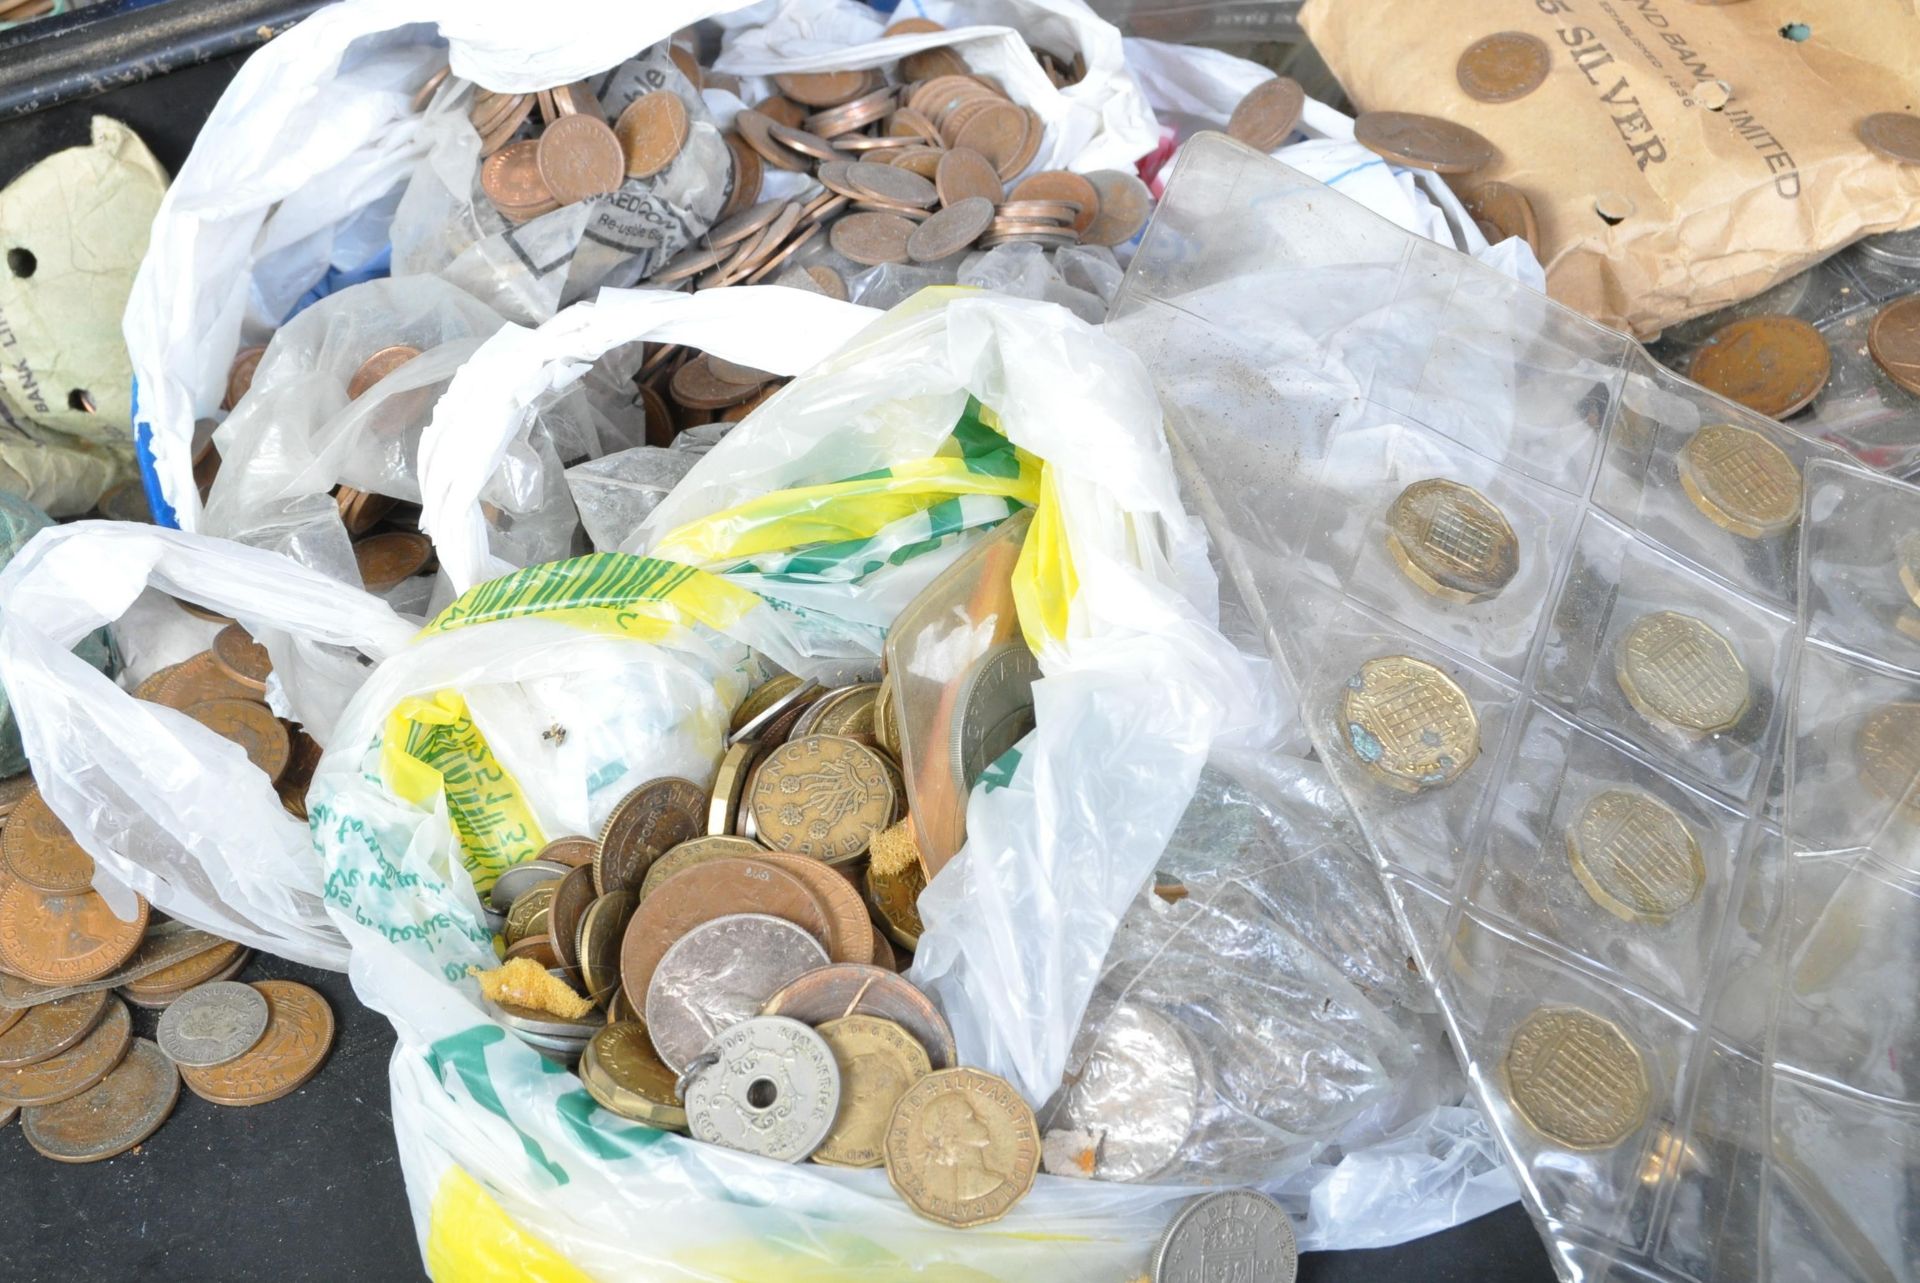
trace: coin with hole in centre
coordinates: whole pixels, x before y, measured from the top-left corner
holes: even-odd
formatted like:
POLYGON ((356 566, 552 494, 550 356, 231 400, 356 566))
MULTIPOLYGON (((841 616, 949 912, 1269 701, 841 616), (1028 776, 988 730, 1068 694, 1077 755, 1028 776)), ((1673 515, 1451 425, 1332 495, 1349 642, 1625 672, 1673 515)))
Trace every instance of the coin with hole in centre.
POLYGON ((725 1029, 683 1083, 689 1133, 695 1138, 782 1162, 795 1163, 811 1155, 825 1137, 838 1112, 841 1089, 839 1069, 830 1047, 818 1033, 799 1022, 780 1017, 754 1017, 725 1029))
POLYGON ((1620 919, 1658 925, 1671 919, 1698 898, 1707 877, 1701 851, 1693 832, 1672 808, 1639 790, 1609 788, 1588 800, 1565 832, 1570 865, 1578 881, 1598 905, 1620 919))
POLYGON ((1498 1073, 1508 1101, 1525 1124, 1553 1144, 1576 1150, 1606 1149, 1621 1143, 1644 1123, 1649 1108, 1650 1088, 1641 1052, 1618 1024, 1578 1007, 1562 1006, 1537 1009, 1517 1026, 1498 1073))
POLYGON ((1429 594, 1464 605, 1495 596, 1511 582, 1518 570, 1518 540, 1501 510, 1481 492, 1455 481, 1435 477, 1408 485, 1389 506, 1386 521, 1386 541, 1389 552, 1407 577, 1429 594))
POLYGON ((1479 757, 1479 724, 1470 700, 1458 684, 1436 666, 1410 656, 1385 656, 1366 661, 1344 686, 1341 709, 1341 738, 1350 753, 1379 780, 1402 792, 1416 793, 1453 783, 1479 757))
POLYGON ((1702 513, 1719 526, 1745 538, 1756 539, 1782 534, 1799 521, 1803 487, 1800 471, 1790 455, 1759 431, 1730 424, 1709 424, 1694 434, 1679 453, 1678 471, 1683 490, 1702 513))
POLYGON ((1616 677, 1621 690, 1635 710, 1648 719, 1689 733, 1712 734, 1729 730, 1740 721, 1752 703, 1748 673, 1730 643, 1703 620, 1674 610, 1644 614, 1623 635, 1616 654, 1616 677))

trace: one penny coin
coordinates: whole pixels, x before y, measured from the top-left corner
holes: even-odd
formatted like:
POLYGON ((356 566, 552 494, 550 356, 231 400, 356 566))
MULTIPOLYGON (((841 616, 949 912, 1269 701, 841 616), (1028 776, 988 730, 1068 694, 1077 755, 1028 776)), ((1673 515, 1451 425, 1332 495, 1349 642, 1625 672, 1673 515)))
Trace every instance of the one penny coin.
POLYGON ((29 1008, 0 1035, 0 1070, 16 1068, 50 1058, 78 1044, 104 1017, 111 995, 105 989, 73 995, 29 1008))
POLYGON ((99 1082, 67 1100, 24 1110, 22 1132, 31 1146, 43 1156, 66 1164, 102 1161, 132 1149, 153 1134, 172 1112, 180 1092, 179 1072, 152 1041, 134 1038, 124 1057, 99 1082))
POLYGON ((856 262, 869 265, 906 262, 909 258, 908 243, 916 229, 916 224, 907 218, 891 213, 868 212, 852 214, 833 222, 828 238, 834 250, 856 262))
POLYGON ((641 178, 650 177, 666 169, 680 153, 686 144, 691 124, 689 113, 678 95, 669 90, 658 90, 638 97, 624 109, 615 123, 614 132, 624 150, 627 176, 641 178))
POLYGON ((873 75, 867 69, 831 72, 782 74, 774 76, 774 83, 784 97, 794 103, 816 108, 833 107, 850 101, 868 90, 873 75))
POLYGON ((539 173, 556 200, 566 205, 616 191, 625 177, 627 160, 619 138, 603 120, 582 113, 563 116, 548 126, 539 139, 537 157, 539 173))
POLYGON ((971 197, 941 209, 917 227, 907 240, 907 255, 915 262, 935 262, 957 253, 972 245, 990 226, 994 218, 994 204, 984 197, 971 197))
POLYGON ((434 559, 434 548, 428 536, 412 531, 388 531, 361 539, 353 545, 355 560, 366 589, 375 593, 386 592, 427 569, 434 559))
POLYGON ((1073 215, 1072 229, 1077 237, 1086 233, 1100 213, 1099 193, 1087 178, 1079 174, 1063 170, 1046 170, 1031 175, 1016 184, 1009 195, 1012 201, 1064 202, 1078 206, 1078 214, 1073 215))
POLYGON ((1784 418, 1808 406, 1824 386, 1831 370, 1831 357, 1824 339, 1812 325, 1791 316, 1772 314, 1733 321, 1710 336, 1692 359, 1688 376, 1699 385, 1772 418, 1784 418))
POLYGON ((545 210, 557 207, 558 203, 541 175, 538 164, 538 141, 529 139, 510 144, 487 158, 481 165, 480 180, 483 193, 503 212, 525 218, 545 210))
POLYGON ((14 810, 0 834, 0 855, 13 875, 40 892, 67 894, 87 891, 91 886, 94 868, 93 860, 72 836, 65 823, 54 814, 36 787, 30 790, 14 810))
POLYGON ((318 1072, 332 1046, 335 1030, 334 1017, 324 997, 306 985, 284 980, 262 980, 252 985, 268 1001, 269 1015, 266 1030, 252 1048, 231 1062, 204 1068, 182 1068, 181 1076, 191 1090, 211 1103, 232 1106, 256 1105, 278 1099, 297 1089, 318 1072))
POLYGON ((1530 201, 1520 190, 1504 182, 1489 181, 1479 185, 1462 198, 1468 212, 1477 220, 1492 227, 1499 234, 1488 239, 1495 242, 1512 237, 1522 238, 1539 257, 1540 237, 1537 217, 1530 201))
POLYGON ((153 675, 135 691, 135 697, 182 711, 198 703, 221 699, 256 700, 259 692, 236 681, 220 668, 211 649, 153 675))
POLYGON ((215 636, 211 649, 216 663, 224 674, 240 684, 263 694, 272 666, 268 650, 237 624, 228 626, 215 636))
POLYGON ((1525 97, 1543 84, 1551 68, 1551 55, 1546 43, 1529 33, 1506 31, 1487 36, 1471 44, 1461 55, 1456 68, 1457 80, 1462 90, 1476 100, 1489 103, 1507 103, 1525 97))
POLYGON ((0 879, 0 966, 30 981, 52 985, 80 984, 110 975, 132 956, 144 935, 149 916, 147 900, 137 897, 137 914, 131 922, 117 918, 100 895, 90 891, 66 895, 47 895, 9 875, 0 879))
POLYGON ((1144 228, 1151 212, 1151 194, 1145 184, 1136 175, 1122 171, 1102 170, 1086 175, 1099 195, 1098 213, 1092 223, 1081 236, 1082 243, 1112 247, 1128 243, 1144 228))
POLYGON ((590 867, 597 844, 595 839, 579 835, 567 835, 552 840, 536 854, 533 858, 573 867, 590 867))
POLYGON ((946 152, 940 159, 936 171, 935 184, 942 204, 950 206, 972 197, 984 197, 997 205, 1005 196, 1005 189, 996 169, 987 159, 971 149, 958 147, 946 152))
POLYGON ((995 167, 997 178, 1017 172, 1010 164, 1022 153, 1032 124, 1019 106, 1001 101, 990 106, 976 115, 957 131, 954 140, 955 146, 969 148, 977 152, 995 167))
POLYGON ((347 393, 349 400, 355 400, 369 391, 386 377, 421 354, 421 349, 402 344, 380 349, 366 359, 349 379, 347 393))
POLYGON ((1909 393, 1920 396, 1920 294, 1913 294, 1888 304, 1879 311, 1869 329, 1868 344, 1872 357, 1889 378, 1909 393))
POLYGON ((230 410, 239 404, 249 390, 260 363, 266 351, 265 346, 253 346, 241 350, 236 356, 228 377, 223 407, 230 410))
POLYGON ((555 952, 564 967, 578 969, 577 939, 581 920, 597 895, 592 878, 591 864, 575 867, 563 878, 555 892, 549 909, 548 930, 555 952))
POLYGON ((850 881, 834 869, 808 857, 779 852, 766 852, 754 858, 788 871, 805 883, 826 911, 827 921, 825 945, 830 961, 866 963, 872 955, 873 928, 863 899, 850 881))
POLYGON ((56 1056, 0 1073, 0 1105, 32 1106, 54 1103, 75 1096, 101 1081, 126 1053, 131 1039, 131 1016, 125 1004, 112 998, 102 1019, 78 1044, 56 1056))
POLYGON ((1290 77, 1277 76, 1256 86, 1234 108, 1227 125, 1227 134, 1260 152, 1271 152, 1285 142, 1298 122, 1304 106, 1305 96, 1302 87, 1290 77))
POLYGON ((250 700, 220 699, 193 705, 184 710, 185 714, 222 737, 241 746, 251 762, 272 780, 278 780, 290 764, 292 743, 287 727, 265 705, 250 700))
POLYGON ((1355 122, 1355 140, 1377 154, 1402 165, 1446 174, 1469 173, 1493 163, 1499 154, 1490 142, 1473 130, 1449 121, 1412 113, 1383 111, 1363 113, 1355 122))

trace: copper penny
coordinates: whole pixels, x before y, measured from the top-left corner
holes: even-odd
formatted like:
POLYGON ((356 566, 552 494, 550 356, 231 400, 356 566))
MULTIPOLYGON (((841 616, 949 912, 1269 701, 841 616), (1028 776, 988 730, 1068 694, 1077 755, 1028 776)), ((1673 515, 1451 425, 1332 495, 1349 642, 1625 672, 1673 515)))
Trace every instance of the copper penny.
POLYGON ((524 211, 556 206, 557 202, 540 174, 537 160, 538 142, 530 139, 510 144, 487 158, 481 165, 480 180, 482 190, 493 203, 504 211, 524 211))
POLYGON ((731 185, 728 196, 717 217, 724 220, 758 203, 764 180, 764 162, 736 132, 729 131, 722 136, 732 159, 731 185))
POLYGON ((790 203, 779 198, 760 203, 731 217, 718 222, 708 231, 705 241, 707 246, 717 250, 740 243, 767 227, 790 203))
POLYGON ((941 32, 947 30, 942 24, 927 18, 908 18, 891 23, 882 33, 882 38, 914 34, 924 34, 941 32))
POLYGON ((1858 136, 1872 151, 1887 159, 1904 164, 1920 164, 1920 114, 1884 112, 1870 115, 1861 120, 1857 127, 1858 136))
POLYGON ((25 1009, 11 1027, 0 1033, 0 1070, 16 1068, 48 1059, 77 1045, 104 1017, 111 994, 104 989, 72 995, 25 1009))
POLYGON ((953 148, 940 158, 936 171, 935 184, 942 204, 950 206, 971 197, 984 197, 997 205, 1005 196, 1004 186, 994 165, 977 152, 967 148, 953 148))
POLYGON ((591 867, 597 844, 595 839, 579 835, 567 835, 552 840, 535 855, 535 859, 553 862, 571 867, 591 867))
POLYGON ((773 122, 796 128, 804 127, 808 113, 805 107, 776 93, 751 108, 773 122))
POLYGON ((1009 171, 1009 162, 1017 157, 1026 141, 1030 123, 1025 114, 1018 106, 1010 103, 996 103, 972 117, 955 133, 954 146, 973 149, 995 167, 997 177, 1004 177, 1009 171))
POLYGON ((1873 359, 1894 382, 1909 393, 1920 396, 1920 294, 1913 294, 1889 303, 1879 311, 1869 329, 1868 346, 1873 359))
POLYGON ((427 569, 434 559, 433 545, 427 536, 413 531, 388 531, 358 540, 353 545, 355 560, 366 589, 375 593, 385 592, 427 569))
POLYGON ((654 970, 668 949, 694 927, 724 916, 756 913, 784 919, 804 929, 825 947, 828 937, 828 914, 805 882, 792 874, 757 859, 718 859, 696 865, 663 882, 639 906, 629 923, 621 947, 620 982, 629 995, 647 995, 654 970))
POLYGON ((795 153, 818 160, 827 161, 843 159, 843 155, 826 140, 806 130, 773 123, 767 129, 771 139, 795 153))
POLYGON ((616 191, 624 180, 627 160, 620 140, 599 116, 569 114, 549 125, 538 141, 537 161, 540 175, 554 196, 563 206, 616 191))
POLYGON ((1551 56, 1547 45, 1536 36, 1516 31, 1504 31, 1487 36, 1473 43, 1461 54, 1456 67, 1456 76, 1462 90, 1476 100, 1488 103, 1506 103, 1525 97, 1543 84, 1551 68, 1551 56))
POLYGON ((586 911, 597 897, 593 882, 591 865, 575 866, 561 881, 553 896, 548 915, 548 931, 554 951, 563 967, 578 969, 577 939, 579 927, 586 911))
POLYGON ((934 1069, 950 1068, 957 1063, 957 1050, 951 1028, 931 999, 904 978, 880 967, 859 963, 836 963, 799 977, 772 996, 761 1010, 763 1015, 781 1015, 812 1026, 856 1014, 890 1020, 907 1029, 924 1046, 934 1069))
POLYGON ((932 207, 939 198, 934 184, 908 171, 875 162, 861 161, 849 165, 846 172, 847 184, 861 197, 924 209, 932 207))
POLYGON ((69 1050, 31 1064, 0 1072, 0 1104, 30 1106, 54 1103, 76 1095, 102 1080, 126 1053, 131 1039, 131 1015, 125 1003, 111 998, 100 1022, 69 1050))
POLYGON ((400 343, 381 349, 366 359, 349 379, 347 393, 349 400, 355 400, 370 390, 389 375, 421 354, 421 349, 400 343))
MULTIPOLYGON (((193 989, 194 985, 181 986, 159 991, 137 989, 130 985, 121 986, 118 991, 123 998, 136 1006, 152 1009, 164 1010, 176 1000, 193 989)), ((244 949, 232 956, 226 965, 199 983, 212 983, 232 979, 238 975, 251 960, 251 951, 244 949)))
POLYGON ((22 1117, 22 1131, 29 1144, 44 1157, 67 1163, 88 1163, 108 1159, 133 1148, 152 1135, 172 1112, 179 1095, 180 1073, 152 1041, 134 1038, 122 1059, 99 1082, 65 1101, 26 1109, 22 1117))
POLYGON ((95 863, 74 838, 65 823, 54 814, 36 787, 30 790, 14 810, 0 835, 0 855, 13 875, 38 891, 56 894, 84 892, 90 889, 95 863))
POLYGON ((1772 418, 1784 418, 1809 405, 1826 383, 1832 359, 1824 339, 1812 325, 1793 317, 1775 314, 1740 319, 1722 327, 1706 340, 1691 362, 1688 376, 1699 385, 1772 418))
POLYGON ((638 900, 632 891, 618 891, 598 898, 586 911, 577 932, 575 946, 583 986, 588 997, 599 1002, 620 985, 621 945, 638 900))
POLYGON ((10 816, 17 806, 36 785, 30 772, 25 771, 0 781, 0 820, 10 816))
POLYGON ((658 90, 638 97, 624 109, 614 125, 614 132, 625 154, 626 174, 631 177, 650 177, 666 169, 682 151, 689 136, 691 121, 686 106, 677 94, 669 90, 658 90))
POLYGON ((547 970, 562 966, 549 934, 543 933, 521 937, 506 948, 503 958, 508 961, 523 957, 533 960, 547 970))
POLYGON ((211 651, 206 651, 152 676, 135 691, 135 697, 181 710, 206 701, 222 699, 254 699, 258 692, 234 680, 221 669, 211 651))
POLYGON ((833 107, 849 101, 867 91, 873 74, 866 70, 815 73, 793 73, 774 75, 774 83, 784 97, 792 102, 816 108, 833 107))
POLYGON ((323 747, 302 729, 294 728, 290 730, 291 750, 289 765, 275 784, 275 789, 288 813, 303 821, 307 819, 306 796, 313 777, 323 755, 323 747))
POLYGON ((772 130, 776 128, 788 128, 757 112, 750 109, 736 113, 733 126, 746 144, 760 159, 781 169, 793 172, 801 172, 809 168, 807 159, 774 139, 772 130))
POLYGON ((267 649, 236 623, 228 626, 215 636, 211 648, 215 662, 225 674, 239 684, 257 692, 264 693, 272 665, 267 649))
POLYGON ((717 377, 710 364, 708 356, 704 353, 680 367, 673 375, 669 387, 674 400, 683 407, 705 410, 721 409, 744 402, 753 396, 757 388, 727 381, 717 377))
POLYGON ((450 65, 443 65, 429 77, 415 93, 410 103, 410 109, 416 113, 423 112, 430 103, 439 87, 446 81, 451 73, 450 65))
POLYGON ((390 497, 340 485, 335 494, 342 521, 349 535, 356 537, 367 532, 396 505, 396 501, 390 497))
POLYGON ((678 43, 674 43, 669 46, 669 56, 674 65, 689 82, 696 91, 702 88, 704 83, 704 74, 692 50, 678 43))
POLYGON ((837 220, 831 227, 829 241, 835 251, 856 262, 869 265, 906 262, 908 258, 908 243, 917 225, 908 219, 892 213, 854 213, 837 220))
POLYGON ((1302 113, 1305 97, 1302 87, 1290 77, 1278 76, 1256 86, 1233 109, 1227 125, 1228 135, 1260 152, 1271 152, 1283 144, 1292 133, 1302 113))
POLYGON ((1477 220, 1491 226, 1498 234, 1489 236, 1488 240, 1496 242, 1513 236, 1523 239, 1538 257, 1540 249, 1539 230, 1535 211, 1526 196, 1514 186, 1498 181, 1489 181, 1479 185, 1462 198, 1469 213, 1477 220))
POLYGON ((874 932, 874 948, 870 964, 891 972, 897 972, 901 969, 895 948, 884 931, 874 924, 876 928, 874 932))
POLYGON ((1135 174, 1114 170, 1102 170, 1086 175, 1098 194, 1099 202, 1096 217, 1080 238, 1083 243, 1110 247, 1127 244, 1144 228, 1151 212, 1151 195, 1145 184, 1135 174))
POLYGON ((972 197, 944 207, 917 227, 908 239, 907 252, 912 261, 923 263, 940 261, 971 246, 994 220, 994 205, 986 198, 972 197))
POLYGON ((603 826, 593 866, 595 888, 602 894, 618 890, 638 891, 648 867, 664 851, 704 832, 708 797, 706 791, 687 780, 666 776, 637 787, 617 803, 603 826))
POLYGON ((805 882, 827 913, 827 936, 824 944, 833 962, 868 962, 872 955, 872 926, 864 901, 851 882, 831 867, 807 857, 781 852, 766 852, 753 858, 786 870, 805 882))
POLYGON ((1363 113, 1355 122, 1355 140, 1377 154, 1402 165, 1448 174, 1473 172, 1494 162, 1499 155, 1493 145, 1475 131, 1449 121, 1412 113, 1383 111, 1363 113))
POLYGON ((230 410, 239 404, 249 390, 258 367, 266 351, 265 346, 252 346, 241 350, 236 356, 229 373, 223 407, 230 410))
POLYGON ((278 780, 291 763, 291 738, 286 726, 264 705, 250 700, 221 699, 195 704, 181 711, 221 737, 242 746, 251 762, 272 780, 278 780))
POLYGON ((1063 169, 1037 172, 1016 184, 1009 195, 1010 201, 1066 202, 1078 206, 1078 213, 1073 216, 1072 229, 1077 236, 1083 234, 1092 226, 1100 211, 1099 194, 1087 177, 1063 169))
POLYGON ((176 993, 214 980, 228 970, 248 952, 245 945, 234 942, 224 942, 123 986, 128 994, 148 997, 176 993))
POLYGON ((116 917, 99 894, 91 891, 67 895, 47 895, 8 875, 0 879, 0 966, 27 980, 50 985, 79 984, 110 975, 132 956, 144 935, 150 913, 146 899, 138 897, 136 918, 126 923, 116 917))
POLYGON ((234 1060, 213 1067, 180 1069, 182 1078, 194 1093, 214 1104, 244 1107, 276 1100, 299 1088, 320 1069, 333 1043, 335 1027, 334 1017, 323 995, 303 984, 282 980, 263 980, 252 984, 267 1000, 270 1012, 265 1032, 251 1049, 234 1060))

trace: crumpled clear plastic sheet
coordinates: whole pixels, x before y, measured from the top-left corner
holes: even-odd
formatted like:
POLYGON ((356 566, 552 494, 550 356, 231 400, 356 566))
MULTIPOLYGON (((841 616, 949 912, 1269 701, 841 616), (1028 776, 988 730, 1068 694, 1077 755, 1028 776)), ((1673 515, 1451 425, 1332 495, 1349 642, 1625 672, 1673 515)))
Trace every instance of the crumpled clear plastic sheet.
POLYGON ((480 140, 468 118, 474 85, 451 77, 436 90, 421 126, 430 140, 393 218, 393 265, 395 274, 432 274, 461 286, 515 322, 535 325, 603 286, 626 287, 640 282, 701 236, 714 221, 733 183, 732 157, 699 92, 671 61, 665 41, 585 81, 611 124, 634 99, 661 88, 673 91, 685 105, 691 124, 683 150, 665 170, 646 178, 627 177, 616 193, 566 205, 517 225, 499 212, 481 188, 480 140))
POLYGON ((1873 357, 1867 344, 1870 327, 1885 305, 1920 291, 1920 232, 1920 228, 1869 237, 1748 300, 1671 327, 1648 348, 1656 358, 1683 374, 1707 340, 1721 327, 1742 318, 1781 313, 1811 324, 1826 341, 1832 367, 1824 386, 1805 409, 1790 416, 1795 429, 1840 445, 1866 466, 1907 478, 1920 471, 1920 397, 1892 380, 1873 357))
POLYGON ((1207 769, 1156 870, 1156 886, 1143 891, 1122 920, 1068 1061, 1064 1086, 1040 1112, 1049 1171, 1104 1180, 1254 1185, 1275 1193, 1306 1220, 1305 1239, 1351 1247, 1392 1244, 1482 1213, 1519 1197, 1493 1140, 1444 1048, 1443 1027, 1402 943, 1389 902, 1337 790, 1318 765, 1271 753, 1221 754, 1207 769), (1314 1215, 1360 1168, 1388 1162, 1401 1170, 1332 1222, 1314 1215))
MULTIPOLYGON (((440 395, 483 340, 506 323, 497 313, 455 285, 428 276, 371 281, 338 292, 308 308, 276 333, 255 373, 250 389, 213 435, 223 463, 206 501, 205 531, 278 552, 351 585, 361 583, 348 532, 331 491, 341 485, 407 502, 421 501, 417 462, 420 440, 440 395), (421 352, 352 400, 348 385, 363 362, 383 348, 405 344, 421 352)), ((603 439, 586 401, 578 395, 554 394, 536 404, 534 429, 510 451, 484 491, 496 536, 532 561, 567 555, 575 524, 561 462, 596 452, 603 439)))
POLYGON ((1457 1055, 1564 1279, 1914 1279, 1912 1121, 1914 830, 1906 812, 1920 749, 1920 697, 1901 532, 1920 528, 1916 491, 1857 468, 1837 449, 1686 383, 1629 341, 1472 262, 1375 219, 1309 179, 1220 136, 1188 143, 1106 326, 1153 367, 1183 488, 1302 708, 1318 754, 1353 812, 1457 1055), (1437 478, 1473 488, 1507 520, 1518 564, 1492 595, 1464 603, 1434 596, 1388 555, 1387 508, 1413 482, 1437 478), (1746 698, 1716 729, 1684 733, 1678 717, 1633 706, 1628 637, 1662 611, 1689 617, 1719 640, 1671 652, 1676 674, 1706 681, 1736 659, 1746 698), (1744 532, 1689 486, 1699 458, 1727 433, 1766 465, 1791 468, 1799 519, 1744 532), (1382 747, 1414 728, 1474 746, 1440 778, 1395 788, 1382 747), (1626 793, 1685 834, 1680 862, 1654 865, 1679 839, 1635 831, 1628 846, 1600 848, 1594 805, 1626 793), (1410 661, 1420 695, 1350 704, 1373 661, 1410 661), (1593 870, 1642 872, 1683 894, 1647 909, 1627 902, 1593 870), (1881 486, 1912 509, 1870 502, 1863 486, 1881 486))
POLYGON ((1112 250, 1104 246, 1070 246, 1050 252, 1038 245, 1011 243, 965 256, 957 274, 957 283, 1010 295, 1060 304, 1093 325, 1104 320, 1107 308, 1120 283, 1123 272, 1112 250))
POLYGON ((669 447, 638 446, 574 465, 566 471, 566 479, 583 528, 595 551, 616 551, 637 532, 642 523, 695 464, 734 424, 723 421, 689 428, 677 434, 669 447))

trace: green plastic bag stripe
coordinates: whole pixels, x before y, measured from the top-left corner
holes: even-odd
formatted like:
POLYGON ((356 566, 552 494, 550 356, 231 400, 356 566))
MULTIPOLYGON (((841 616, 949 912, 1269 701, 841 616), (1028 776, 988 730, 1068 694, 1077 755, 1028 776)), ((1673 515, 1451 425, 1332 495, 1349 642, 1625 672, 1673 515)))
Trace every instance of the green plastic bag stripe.
POLYGON ((756 573, 771 579, 787 581, 856 581, 889 565, 899 565, 940 547, 949 537, 972 527, 990 527, 1024 507, 1019 500, 993 495, 967 495, 944 498, 921 511, 894 522, 869 537, 818 544, 799 551, 761 556, 728 568, 724 574, 756 573))
POLYGON ((427 627, 429 632, 442 632, 479 623, 561 609, 621 607, 639 601, 667 599, 700 571, 679 563, 618 553, 596 553, 561 561, 533 566, 474 587, 447 608, 427 627))

